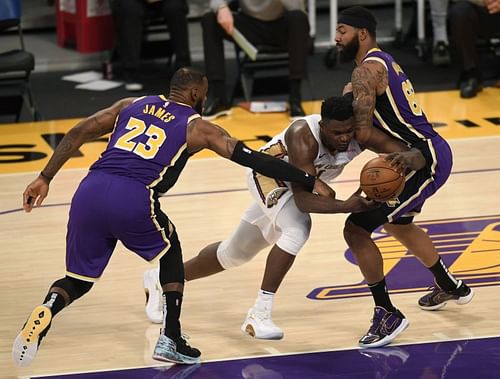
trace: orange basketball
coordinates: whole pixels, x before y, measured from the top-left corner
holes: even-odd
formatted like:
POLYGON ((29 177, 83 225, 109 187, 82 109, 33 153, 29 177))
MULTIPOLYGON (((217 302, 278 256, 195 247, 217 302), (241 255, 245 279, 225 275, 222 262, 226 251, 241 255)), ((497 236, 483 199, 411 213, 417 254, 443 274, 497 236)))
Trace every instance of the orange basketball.
POLYGON ((396 197, 403 191, 405 183, 405 178, 392 168, 389 162, 380 157, 377 157, 367 162, 361 170, 360 179, 360 184, 363 191, 369 198, 377 201, 384 202, 396 197))

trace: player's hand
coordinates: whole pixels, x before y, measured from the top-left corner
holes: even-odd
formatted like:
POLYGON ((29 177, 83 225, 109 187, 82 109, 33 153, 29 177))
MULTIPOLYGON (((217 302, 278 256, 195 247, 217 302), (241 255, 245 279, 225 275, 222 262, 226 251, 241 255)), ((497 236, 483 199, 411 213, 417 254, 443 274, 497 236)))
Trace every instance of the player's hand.
POLYGON ((313 193, 317 194, 321 196, 331 197, 331 198, 335 199, 336 194, 334 190, 328 185, 320 179, 316 178, 315 184, 314 186, 313 193))
POLYGON ((231 10, 226 6, 219 8, 217 12, 217 21, 225 31, 228 35, 232 36, 234 29, 234 19, 231 10))
POLYGON ((422 154, 418 149, 413 148, 407 151, 398 152, 387 154, 380 154, 386 161, 390 162, 391 167, 393 168, 403 176, 407 170, 413 170, 417 171, 425 167, 426 161, 422 154))
POLYGON ((369 211, 378 208, 381 204, 373 200, 368 199, 360 195, 362 191, 359 187, 358 190, 351 195, 348 199, 344 201, 345 211, 347 213, 355 213, 369 211))
POLYGON ((30 212, 35 207, 39 207, 47 196, 48 195, 49 187, 48 181, 40 176, 37 178, 27 186, 23 194, 23 208, 26 212, 30 212))

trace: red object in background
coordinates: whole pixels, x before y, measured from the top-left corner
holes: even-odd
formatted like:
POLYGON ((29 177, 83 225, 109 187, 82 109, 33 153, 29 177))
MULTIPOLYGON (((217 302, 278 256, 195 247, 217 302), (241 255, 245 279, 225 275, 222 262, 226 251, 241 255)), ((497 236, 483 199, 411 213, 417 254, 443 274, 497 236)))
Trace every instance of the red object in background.
POLYGON ((69 44, 75 44, 77 51, 84 53, 95 52, 112 49, 114 45, 114 27, 111 12, 109 11, 108 0, 56 0, 55 4, 56 8, 57 28, 57 41, 59 46, 63 47, 69 44))

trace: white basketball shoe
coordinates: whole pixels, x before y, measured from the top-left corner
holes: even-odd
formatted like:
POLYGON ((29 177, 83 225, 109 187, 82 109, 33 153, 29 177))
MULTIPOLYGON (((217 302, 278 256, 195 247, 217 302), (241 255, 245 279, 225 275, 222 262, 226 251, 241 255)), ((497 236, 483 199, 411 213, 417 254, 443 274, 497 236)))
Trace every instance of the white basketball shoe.
POLYGON ((247 334, 258 339, 278 340, 283 338, 284 334, 281 328, 278 327, 272 320, 270 311, 262 311, 250 308, 248 312, 245 320, 241 327, 242 332, 247 334))
POLYGON ((147 316, 150 321, 154 323, 159 324, 163 323, 163 294, 159 280, 159 269, 155 268, 147 271, 144 274, 144 289, 146 296, 146 302, 145 311, 147 316))

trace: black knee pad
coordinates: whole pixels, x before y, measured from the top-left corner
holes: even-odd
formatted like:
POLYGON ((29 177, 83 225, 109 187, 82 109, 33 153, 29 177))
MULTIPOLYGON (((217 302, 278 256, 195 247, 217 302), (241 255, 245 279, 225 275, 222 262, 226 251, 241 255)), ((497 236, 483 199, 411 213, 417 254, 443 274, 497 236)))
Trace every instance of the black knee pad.
POLYGON ((346 220, 346 224, 350 222, 359 227, 365 230, 370 233, 371 233, 378 227, 386 223, 388 218, 381 212, 376 210, 370 212, 354 213, 350 214, 346 220))
POLYGON ((84 281, 82 280, 67 276, 66 277, 58 280, 52 284, 52 287, 57 287, 61 288, 66 291, 69 296, 69 303, 70 303, 79 298, 89 291, 93 287, 93 282, 84 281))
POLYGON ((183 263, 181 246, 178 237, 177 233, 175 229, 169 239, 171 245, 169 249, 163 256, 160 260, 160 283, 162 286, 168 283, 184 283, 185 276, 184 275, 184 267, 183 263))

